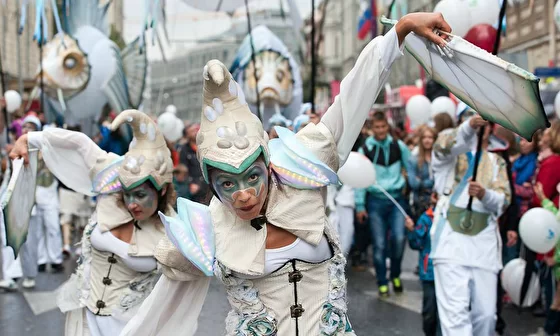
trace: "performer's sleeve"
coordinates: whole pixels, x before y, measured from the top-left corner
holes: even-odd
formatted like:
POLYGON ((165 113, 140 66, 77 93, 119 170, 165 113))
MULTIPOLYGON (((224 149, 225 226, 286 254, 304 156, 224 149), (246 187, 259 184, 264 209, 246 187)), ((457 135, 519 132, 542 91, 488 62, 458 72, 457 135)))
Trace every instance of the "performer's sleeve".
POLYGON ((496 176, 490 187, 486 189, 485 195, 481 201, 486 209, 500 217, 511 202, 511 191, 507 173, 506 162, 499 156, 496 161, 498 166, 496 176))
POLYGON ((459 155, 469 152, 473 148, 476 141, 476 131, 470 125, 468 120, 461 124, 458 128, 451 130, 445 130, 438 135, 432 154, 432 166, 436 168, 440 165, 445 165, 455 159, 459 155))
POLYGON ((41 150, 44 162, 48 168, 63 184, 79 193, 90 196, 95 195, 92 191, 92 182, 90 176, 90 171, 99 159, 104 158, 110 154, 100 149, 88 136, 83 133, 57 128, 50 128, 40 132, 32 132, 28 133, 28 147, 41 150))
POLYGON ((320 121, 329 129, 337 145, 337 150, 341 166, 344 164, 381 89, 388 78, 392 64, 402 53, 403 46, 399 46, 398 37, 394 27, 385 36, 377 37, 368 44, 361 53, 355 65, 342 81, 339 94, 320 121))
POLYGON ((202 277, 207 277, 199 269, 183 256, 179 250, 172 243, 166 235, 159 242, 157 246, 156 245, 155 257, 162 267, 163 273, 164 275, 173 280, 182 281, 190 281, 198 279, 202 277))
POLYGON ((198 278, 197 280, 188 282, 173 280, 163 274, 150 294, 144 301, 136 314, 127 324, 119 336, 168 336, 180 334, 187 336, 194 336, 197 330, 198 324, 198 318, 204 303, 208 290, 210 281, 210 277, 198 278))

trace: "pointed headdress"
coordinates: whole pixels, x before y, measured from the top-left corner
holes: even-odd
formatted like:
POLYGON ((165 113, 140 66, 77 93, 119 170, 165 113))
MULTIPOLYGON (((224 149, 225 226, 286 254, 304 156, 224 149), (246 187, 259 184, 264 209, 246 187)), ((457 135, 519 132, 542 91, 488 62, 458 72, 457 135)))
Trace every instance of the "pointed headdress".
POLYGON ((111 126, 113 130, 118 129, 125 122, 131 125, 133 132, 133 139, 121 165, 118 172, 120 181, 124 189, 131 189, 136 187, 147 181, 151 181, 158 191, 167 183, 172 183, 173 173, 173 164, 170 151, 164 138, 154 121, 145 114, 136 110, 127 110, 122 112, 116 117, 111 126))
POLYGON ((256 159, 262 155, 267 166, 269 162, 268 136, 264 130, 261 121, 250 110, 247 104, 242 90, 238 83, 233 80, 232 76, 224 64, 217 60, 211 60, 205 65, 203 73, 204 82, 203 95, 203 103, 200 130, 197 135, 198 157, 205 180, 209 183, 208 166, 236 174, 240 173, 247 169, 256 159))

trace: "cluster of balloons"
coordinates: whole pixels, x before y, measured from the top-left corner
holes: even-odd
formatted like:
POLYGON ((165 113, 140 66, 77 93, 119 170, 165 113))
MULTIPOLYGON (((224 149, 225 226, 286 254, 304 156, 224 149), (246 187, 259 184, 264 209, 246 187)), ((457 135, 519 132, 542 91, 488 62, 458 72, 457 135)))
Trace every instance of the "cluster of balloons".
POLYGON ((4 93, 4 97, 6 105, 6 109, 8 113, 12 113, 16 112, 20 108, 22 101, 22 99, 20 95, 17 91, 11 90, 9 90, 4 93))
POLYGON ((434 7, 434 12, 441 12, 446 20, 451 26, 453 34, 461 37, 475 45, 491 53, 493 50, 495 41, 497 37, 497 31, 494 27, 499 19, 500 7, 500 0, 442 0, 434 7))
POLYGON ((455 120, 456 108, 456 104, 451 98, 444 96, 438 97, 431 102, 425 95, 415 95, 408 100, 405 109, 406 114, 410 122, 410 125, 412 129, 427 123, 436 115, 440 113, 447 113, 455 120))
MULTIPOLYGON (((535 252, 545 254, 552 250, 556 245, 560 237, 560 222, 553 213, 543 208, 533 208, 526 212, 520 220, 519 227, 519 235, 526 247, 535 252)), ((521 292, 526 266, 526 261, 520 258, 509 261, 503 269, 501 275, 502 285, 503 289, 507 292, 515 304, 522 307, 529 307, 536 303, 540 296, 540 286, 538 276, 533 274, 523 300, 521 300, 521 292)))

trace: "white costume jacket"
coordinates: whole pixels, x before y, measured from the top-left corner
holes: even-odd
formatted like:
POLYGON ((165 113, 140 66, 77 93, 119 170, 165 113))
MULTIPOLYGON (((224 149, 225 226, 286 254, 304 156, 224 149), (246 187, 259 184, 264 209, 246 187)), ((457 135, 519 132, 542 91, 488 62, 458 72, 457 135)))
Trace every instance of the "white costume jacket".
MULTIPOLYGON (((247 221, 241 220, 215 197, 208 208, 215 236, 215 255, 213 271, 226 288, 231 310, 226 320, 226 334, 239 336, 290 335, 355 335, 347 317, 345 266, 346 261, 340 250, 337 236, 330 226, 326 213, 324 199, 326 188, 299 188, 286 184, 282 178, 272 173, 265 211, 266 222, 295 234, 297 242, 317 249, 327 240, 329 257, 317 263, 299 260, 297 255, 290 256, 278 267, 270 269, 271 250, 266 249, 267 225, 257 230, 247 221)), ((393 28, 386 36, 376 38, 362 52, 355 66, 341 84, 341 92, 318 125, 310 124, 295 135, 279 148, 266 145, 268 140, 263 138, 262 126, 246 107, 239 85, 225 75, 220 74, 218 87, 205 84, 204 92, 205 104, 202 126, 197 138, 199 157, 204 173, 206 159, 213 161, 222 160, 236 168, 241 166, 246 157, 259 150, 266 159, 270 152, 272 169, 278 172, 274 159, 276 151, 286 150, 289 140, 303 151, 309 151, 329 169, 336 172, 345 161, 379 92, 388 77, 391 64, 401 53, 396 32, 393 28)), ((122 335, 171 335, 173 330, 181 330, 189 326, 181 318, 194 304, 183 299, 179 304, 171 295, 181 294, 184 283, 176 280, 188 280, 200 274, 174 245, 168 242, 159 245, 156 257, 163 266, 164 275, 135 318, 131 321, 122 335), (151 334, 141 332, 146 328, 150 328, 151 334), (161 310, 168 312, 166 317, 162 317, 161 310), (159 289, 159 284, 165 282, 165 288, 159 289), (155 313, 159 319, 151 318, 155 313)), ((216 78, 215 67, 227 68, 217 61, 210 61, 204 71, 205 83, 216 78)), ((312 159, 300 156, 299 159, 312 159)))
POLYGON ((501 255, 501 242, 497 220, 510 203, 511 195, 505 161, 498 155, 484 150, 481 156, 478 170, 477 179, 486 189, 486 193, 482 200, 474 198, 472 206, 473 211, 483 214, 488 214, 488 218, 485 228, 476 235, 469 235, 454 231, 448 219, 448 212, 451 205, 466 210, 469 198, 468 191, 468 179, 472 177, 474 157, 476 151, 477 137, 476 132, 466 120, 458 128, 440 133, 434 147, 432 159, 432 166, 434 171, 435 189, 440 197, 434 215, 434 224, 431 230, 432 248, 431 257, 434 263, 450 263, 466 266, 480 268, 497 273, 502 268, 501 255))

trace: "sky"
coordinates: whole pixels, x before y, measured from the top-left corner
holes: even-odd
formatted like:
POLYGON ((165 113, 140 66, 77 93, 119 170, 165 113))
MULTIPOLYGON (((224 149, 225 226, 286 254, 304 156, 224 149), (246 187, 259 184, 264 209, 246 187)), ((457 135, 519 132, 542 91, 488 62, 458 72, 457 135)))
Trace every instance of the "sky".
MULTIPOLYGON (((231 26, 231 20, 229 16, 224 13, 208 12, 197 10, 187 5, 181 0, 167 0, 167 27, 169 38, 173 43, 164 46, 166 55, 171 55, 183 52, 196 44, 196 40, 211 37, 226 32, 231 26)), ((129 42, 133 40, 140 34, 144 15, 144 6, 138 4, 144 4, 137 0, 124 0, 124 37, 125 41, 129 42)), ((304 18, 310 14, 311 10, 311 0, 294 0, 300 12, 301 17, 304 18)), ((252 0, 257 5, 269 8, 279 8, 278 2, 273 0, 252 0)), ((149 52, 148 54, 151 59, 161 59, 161 55, 158 47, 149 47, 149 52)), ((147 43, 151 43, 152 33, 150 32, 146 35, 147 43)), ((284 9, 289 8, 286 1, 284 0, 284 9)), ((316 0, 316 6, 322 1, 316 0)))

